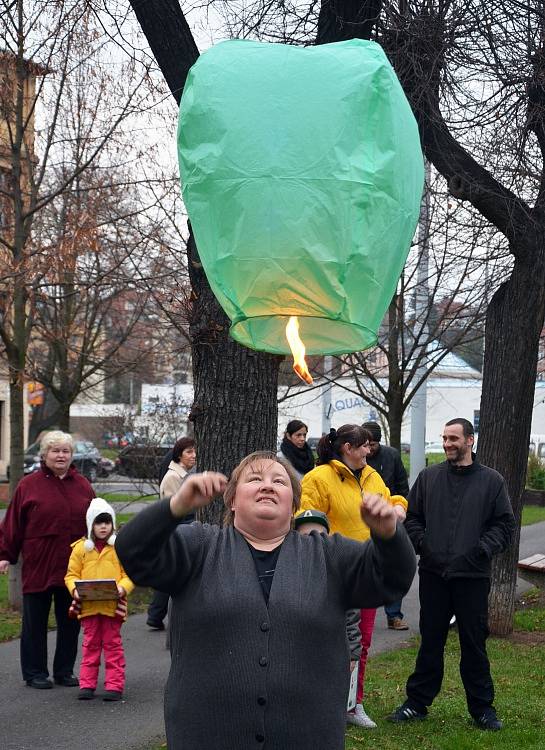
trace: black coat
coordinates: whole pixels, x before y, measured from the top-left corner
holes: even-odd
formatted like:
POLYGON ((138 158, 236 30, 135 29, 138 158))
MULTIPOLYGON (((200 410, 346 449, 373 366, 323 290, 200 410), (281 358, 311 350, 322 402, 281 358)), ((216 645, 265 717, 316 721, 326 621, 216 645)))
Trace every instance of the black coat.
POLYGON ((399 452, 394 448, 388 446, 380 445, 378 452, 373 456, 367 456, 366 463, 377 471, 390 491, 391 495, 400 495, 405 498, 408 498, 409 490, 408 477, 399 452))
POLYGON ((507 548, 514 534, 515 522, 504 479, 499 473, 474 461, 470 466, 462 467, 453 466, 447 461, 424 469, 419 475, 409 494, 409 504, 405 527, 420 558, 419 567, 447 578, 458 577, 482 578, 490 576, 491 558, 507 548))
POLYGON ((198 523, 178 527, 166 500, 158 502, 138 515, 119 532, 115 546, 124 568, 134 582, 168 592, 172 597, 171 632, 172 663, 165 694, 165 718, 168 750, 245 750, 264 747, 268 750, 343 750, 349 677, 349 656, 344 614, 348 608, 376 607, 404 596, 416 570, 414 553, 402 525, 391 540, 359 543, 336 534, 331 537, 314 532, 307 536, 290 531, 280 549, 267 607, 247 541, 234 527, 221 528, 198 523))

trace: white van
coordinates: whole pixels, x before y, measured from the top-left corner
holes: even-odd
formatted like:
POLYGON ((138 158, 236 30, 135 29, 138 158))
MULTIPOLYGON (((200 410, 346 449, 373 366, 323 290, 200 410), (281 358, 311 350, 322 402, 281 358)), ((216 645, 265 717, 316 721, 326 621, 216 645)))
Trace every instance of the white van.
POLYGON ((541 459, 545 459, 545 435, 541 434, 533 434, 530 436, 529 451, 529 455, 534 455, 541 459))

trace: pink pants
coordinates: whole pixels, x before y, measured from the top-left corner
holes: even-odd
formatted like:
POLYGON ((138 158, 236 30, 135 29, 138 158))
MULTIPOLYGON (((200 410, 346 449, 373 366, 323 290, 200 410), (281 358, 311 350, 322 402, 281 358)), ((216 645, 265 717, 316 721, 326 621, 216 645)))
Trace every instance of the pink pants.
POLYGON ((125 660, 121 634, 122 621, 118 618, 99 614, 87 616, 81 619, 83 631, 82 658, 79 678, 80 688, 87 688, 96 689, 102 649, 104 651, 105 669, 105 676, 104 685, 106 690, 123 692, 125 679, 125 660))
POLYGON ((361 609, 360 623, 361 643, 362 649, 359 664, 357 691, 356 700, 358 704, 362 703, 364 695, 364 686, 365 672, 368 653, 371 643, 376 614, 377 609, 361 609))

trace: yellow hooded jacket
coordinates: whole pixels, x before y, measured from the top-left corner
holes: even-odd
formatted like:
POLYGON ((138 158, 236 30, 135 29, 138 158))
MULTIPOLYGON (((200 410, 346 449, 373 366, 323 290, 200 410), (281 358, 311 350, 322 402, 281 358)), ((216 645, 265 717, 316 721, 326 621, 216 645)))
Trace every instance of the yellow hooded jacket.
MULTIPOLYGON (((100 552, 95 548, 91 550, 85 550, 84 546, 85 538, 81 538, 72 544, 72 552, 69 560, 67 573, 64 580, 70 594, 73 594, 76 580, 93 579, 115 579, 118 586, 122 586, 128 595, 134 588, 134 584, 126 574, 118 558, 114 547, 107 543, 100 552)), ((82 601, 82 606, 80 618, 98 614, 114 617, 117 605, 117 601, 82 601)))
POLYGON ((394 505, 400 505, 406 510, 408 506, 406 499, 400 495, 392 495, 377 471, 366 464, 362 470, 359 481, 346 465, 340 461, 333 459, 326 464, 320 465, 305 475, 302 481, 301 512, 310 509, 319 510, 327 515, 330 526, 330 533, 338 533, 358 541, 366 541, 370 536, 370 529, 361 519, 360 511, 362 492, 382 495, 386 501, 394 505))

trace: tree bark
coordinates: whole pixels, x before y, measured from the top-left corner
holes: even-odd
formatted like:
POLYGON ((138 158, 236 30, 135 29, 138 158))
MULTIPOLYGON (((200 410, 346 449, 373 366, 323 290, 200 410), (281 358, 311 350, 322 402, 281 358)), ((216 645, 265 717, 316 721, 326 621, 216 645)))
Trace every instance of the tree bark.
POLYGON ((493 585, 490 597, 490 628, 495 634, 504 635, 512 631, 522 507, 522 493, 524 489, 534 397, 538 344, 545 317, 545 245, 538 256, 534 255, 531 263, 516 261, 510 279, 497 290, 489 305, 486 324, 485 361, 480 411, 480 435, 478 447, 479 460, 485 465, 492 466, 505 477, 517 524, 515 538, 509 549, 495 560, 493 566, 493 585))
MULTIPOLYGON (((441 103, 446 32, 448 6, 398 18, 383 38, 418 122, 425 155, 448 182, 451 193, 461 200, 467 200, 507 238, 515 263, 510 279, 495 293, 487 314, 480 422, 479 456, 483 464, 496 469, 505 477, 518 524, 516 537, 508 551, 494 563, 489 612, 491 633, 504 634, 512 631, 521 509, 521 497, 527 466, 529 436, 532 417, 539 335, 543 326, 545 302, 544 262, 545 252, 545 225, 541 203, 545 198, 541 191, 533 208, 522 198, 503 185, 456 140, 443 117, 441 103)), ((543 153, 545 146, 545 88, 543 84, 544 56, 535 55, 536 84, 532 90, 535 102, 529 101, 528 124, 537 135, 543 153)))
POLYGON ((164 77, 177 103, 179 104, 188 72, 199 56, 199 52, 178 0, 131 0, 131 5, 164 77))
POLYGON ((316 43, 321 44, 343 41, 356 38, 365 39, 370 39, 382 8, 382 0, 332 0, 322 0, 318 22, 318 35, 316 43))
POLYGON ((399 358, 399 341, 402 324, 400 320, 400 314, 402 314, 402 306, 400 310, 400 298, 396 292, 390 303, 388 311, 388 389, 386 395, 386 400, 388 407, 388 418, 390 445, 400 451, 401 441, 401 431, 403 415, 403 399, 402 376, 399 358))
MULTIPOLYGON (((24 436, 24 390, 21 373, 10 369, 9 387, 10 403, 10 466, 9 497, 13 497, 17 485, 23 474, 24 436)), ((22 606, 21 567, 20 562, 15 565, 10 566, 8 582, 8 600, 11 607, 20 610, 22 606)))
MULTIPOLYGON (((241 346, 228 336, 230 322, 212 293, 199 260, 193 235, 191 231, 188 246, 188 260, 193 296, 189 333, 191 341, 194 383, 194 402, 189 418, 193 422, 197 447, 197 463, 199 470, 217 470, 229 475, 236 464, 248 453, 258 450, 276 451, 278 411, 277 406, 278 369, 283 357, 257 352, 241 346)), ((223 503, 217 500, 201 511, 200 518, 206 522, 217 523, 222 519, 223 503)))
MULTIPOLYGON (((239 345, 229 337, 229 321, 212 293, 201 265, 191 231, 188 246, 188 264, 193 295, 190 328, 194 385, 194 402, 190 418, 194 425, 199 470, 217 470, 229 474, 234 466, 248 453, 260 449, 275 449, 277 429, 277 386, 280 357, 256 352, 239 345)), ((179 103, 187 74, 199 53, 177 0, 150 0, 145 3, 132 1, 138 20, 175 99, 179 103)), ((223 507, 221 500, 216 500, 200 513, 201 520, 214 523, 221 522, 223 507)))

